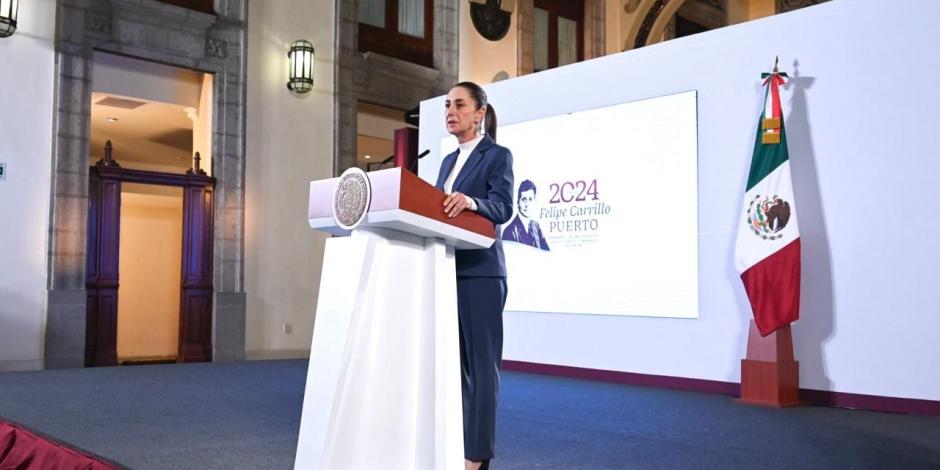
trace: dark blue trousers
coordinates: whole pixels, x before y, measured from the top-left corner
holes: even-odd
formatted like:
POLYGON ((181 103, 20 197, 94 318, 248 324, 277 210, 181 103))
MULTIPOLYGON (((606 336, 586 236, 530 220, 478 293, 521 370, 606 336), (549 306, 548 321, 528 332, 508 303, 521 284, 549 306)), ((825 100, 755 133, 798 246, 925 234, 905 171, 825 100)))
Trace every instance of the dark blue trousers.
POLYGON ((479 461, 491 459, 494 455, 496 410, 500 379, 499 374, 502 354, 503 332, 502 316, 507 294, 507 279, 499 277, 457 277, 457 293, 460 334, 460 355, 461 359, 465 457, 470 460, 479 461))

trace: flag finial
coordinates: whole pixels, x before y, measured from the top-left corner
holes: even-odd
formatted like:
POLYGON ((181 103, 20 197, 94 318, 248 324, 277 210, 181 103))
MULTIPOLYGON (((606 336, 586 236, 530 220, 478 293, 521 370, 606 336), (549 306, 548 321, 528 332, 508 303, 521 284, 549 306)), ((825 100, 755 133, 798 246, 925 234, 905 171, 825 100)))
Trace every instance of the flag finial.
POLYGON ((778 65, 779 61, 779 56, 775 56, 775 63, 773 69, 773 73, 779 73, 778 65))

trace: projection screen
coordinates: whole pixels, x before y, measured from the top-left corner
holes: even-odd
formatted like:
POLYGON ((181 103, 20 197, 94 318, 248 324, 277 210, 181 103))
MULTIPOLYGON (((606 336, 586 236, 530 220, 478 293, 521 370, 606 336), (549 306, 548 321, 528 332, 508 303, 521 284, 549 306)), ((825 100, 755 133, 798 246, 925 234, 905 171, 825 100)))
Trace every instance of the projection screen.
MULTIPOLYGON (((682 93, 499 126, 498 143, 509 148, 514 156, 514 216, 502 229, 508 276, 509 294, 505 309, 511 311, 690 318, 698 318, 697 241, 697 146, 696 91, 682 93)), ((441 142, 441 157, 456 149, 456 139, 448 135, 441 142)))

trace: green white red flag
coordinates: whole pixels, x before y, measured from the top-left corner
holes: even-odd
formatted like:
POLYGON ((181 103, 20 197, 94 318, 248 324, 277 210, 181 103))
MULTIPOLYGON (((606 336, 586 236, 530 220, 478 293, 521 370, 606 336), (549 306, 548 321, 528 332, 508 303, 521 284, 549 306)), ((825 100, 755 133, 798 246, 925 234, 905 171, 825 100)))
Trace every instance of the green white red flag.
POLYGON ((800 240, 792 186, 786 136, 780 97, 780 88, 788 77, 775 68, 773 73, 763 74, 765 89, 765 104, 758 127, 735 248, 735 262, 749 299, 758 331, 765 336, 799 318, 799 308, 801 273, 800 268, 800 240))

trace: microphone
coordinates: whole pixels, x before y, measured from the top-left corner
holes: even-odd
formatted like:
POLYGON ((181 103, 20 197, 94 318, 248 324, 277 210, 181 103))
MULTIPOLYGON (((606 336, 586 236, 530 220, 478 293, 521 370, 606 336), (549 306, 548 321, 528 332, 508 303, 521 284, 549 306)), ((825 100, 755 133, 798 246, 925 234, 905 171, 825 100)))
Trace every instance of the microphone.
MULTIPOLYGON (((391 155, 386 158, 380 162, 373 162, 367 163, 367 171, 372 171, 381 168, 394 160, 395 156, 391 155)), ((418 155, 416 160, 413 162, 413 166, 417 164, 417 159, 420 159, 426 156, 430 153, 430 149, 426 149, 418 155)), ((411 171, 415 171, 416 167, 415 168, 411 171)))
POLYGON ((367 171, 373 171, 382 167, 390 162, 394 159, 394 155, 391 155, 379 162, 371 162, 367 163, 367 171))

